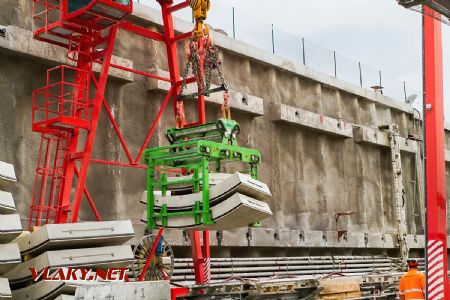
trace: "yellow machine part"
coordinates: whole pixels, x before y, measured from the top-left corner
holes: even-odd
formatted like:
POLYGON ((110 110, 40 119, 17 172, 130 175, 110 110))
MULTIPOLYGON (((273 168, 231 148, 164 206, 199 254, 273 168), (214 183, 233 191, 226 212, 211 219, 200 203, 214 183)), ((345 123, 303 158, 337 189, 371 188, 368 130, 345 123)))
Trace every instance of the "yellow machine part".
POLYGON ((195 28, 193 33, 196 38, 210 34, 209 33, 209 29, 204 23, 204 22, 207 18, 208 12, 211 6, 210 0, 191 0, 189 1, 191 9, 192 7, 193 13, 193 14, 196 24, 195 28))

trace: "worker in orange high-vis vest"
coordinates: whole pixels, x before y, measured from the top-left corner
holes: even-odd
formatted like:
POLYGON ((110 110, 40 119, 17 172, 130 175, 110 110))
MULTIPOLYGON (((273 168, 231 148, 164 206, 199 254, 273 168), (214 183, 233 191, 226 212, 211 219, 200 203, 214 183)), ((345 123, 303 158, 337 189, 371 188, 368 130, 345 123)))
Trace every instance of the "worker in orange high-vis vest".
POLYGON ((400 281, 399 291, 399 295, 401 300, 406 300, 425 299, 426 288, 425 277, 423 273, 418 271, 419 264, 417 259, 408 259, 407 262, 408 268, 408 272, 403 275, 400 281))

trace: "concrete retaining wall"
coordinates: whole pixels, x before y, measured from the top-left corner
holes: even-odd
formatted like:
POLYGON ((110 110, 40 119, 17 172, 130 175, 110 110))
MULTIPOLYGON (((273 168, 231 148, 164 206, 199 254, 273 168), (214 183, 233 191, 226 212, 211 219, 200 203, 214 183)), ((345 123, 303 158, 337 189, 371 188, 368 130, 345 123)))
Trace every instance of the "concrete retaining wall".
MULTIPOLYGON (((240 145, 260 149, 263 155, 261 180, 269 184, 274 196, 270 205, 275 217, 262 222, 272 239, 275 232, 287 232, 290 242, 295 237, 296 243, 286 242, 286 246, 300 247, 302 243, 310 247, 318 247, 332 238, 325 238, 338 230, 347 231, 355 242, 342 248, 396 248, 396 233, 395 202, 393 198, 390 155, 386 133, 378 132, 378 126, 393 122, 399 125, 401 134, 403 175, 410 241, 417 243, 417 235, 423 235, 421 199, 416 176, 416 154, 422 143, 405 139, 414 131, 412 108, 407 105, 369 90, 345 82, 231 39, 215 32, 214 39, 220 48, 224 63, 224 74, 233 93, 232 101, 233 116, 242 126, 240 145), (353 216, 343 216, 336 222, 335 213, 354 211, 353 216), (368 246, 369 235, 375 235, 372 246, 368 246)), ((19 184, 10 188, 25 222, 31 200, 38 148, 39 135, 31 132, 31 91, 44 85, 46 68, 66 62, 63 50, 31 40, 31 0, 6 0, 0 3, 0 25, 8 26, 6 37, 0 37, 0 160, 15 164, 19 184)), ((138 152, 140 144, 157 112, 167 87, 164 83, 112 70, 107 89, 106 98, 134 154, 138 152)), ((131 218, 137 224, 143 207, 138 203, 145 186, 145 171, 91 165, 88 178, 88 188, 95 199, 101 215, 107 220, 131 218)), ((142 70, 156 70, 162 74, 168 69, 163 45, 119 32, 115 53, 116 62, 142 70)), ((93 158, 127 160, 104 113, 101 117, 93 158)), ((161 19, 157 11, 137 4, 131 20, 158 29, 161 19)), ((172 111, 167 110, 149 146, 164 145, 164 131, 174 124, 172 111)), ((248 234, 244 233, 230 240, 229 246, 270 246, 265 239, 247 244, 248 234)), ((218 99, 211 98, 207 105, 208 121, 215 121, 219 112, 218 99)), ((85 221, 94 219, 85 202, 80 218, 85 221)), ((176 30, 186 31, 191 29, 191 24, 176 20, 176 30)), ((194 116, 194 105, 188 104, 188 116, 194 116)), ((450 132, 446 132, 447 150, 450 151, 450 132)), ((184 45, 179 45, 180 54, 184 55, 184 45)), ((331 245, 338 247, 340 240, 331 245)), ((186 60, 180 57, 182 66, 186 60)))

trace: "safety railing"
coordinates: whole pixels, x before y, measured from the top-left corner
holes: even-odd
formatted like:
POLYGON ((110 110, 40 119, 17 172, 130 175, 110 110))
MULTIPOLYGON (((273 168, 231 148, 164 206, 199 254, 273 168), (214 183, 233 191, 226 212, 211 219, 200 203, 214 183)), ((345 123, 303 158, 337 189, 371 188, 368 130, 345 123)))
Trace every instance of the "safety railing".
POLYGON ((49 25, 60 20, 61 18, 61 0, 33 0, 33 4, 32 11, 33 16, 32 20, 33 20, 32 26, 34 31, 44 28, 48 28, 49 25))
MULTIPOLYGON (((420 107, 422 100, 421 88, 398 79, 382 70, 370 67, 361 62, 354 60, 334 51, 311 42, 301 37, 287 32, 270 23, 261 21, 253 17, 247 12, 241 11, 227 4, 225 0, 221 1, 217 0, 209 13, 208 22, 215 30, 226 34, 230 37, 275 54, 296 63, 302 64, 310 68, 321 72, 361 87, 371 89, 402 102, 412 96, 417 94, 416 107, 420 107)), ((156 9, 160 9, 159 5, 156 0, 134 0, 140 3, 156 9)), ((188 9, 174 15, 186 21, 192 21, 192 16, 188 9)))
POLYGON ((89 97, 89 77, 87 73, 72 67, 66 66, 60 66, 47 71, 47 85, 41 88, 34 90, 32 96, 32 121, 33 129, 37 131, 41 128, 52 126, 54 127, 67 128, 78 127, 87 128, 91 105, 89 97), (77 78, 74 77, 77 73, 77 78))

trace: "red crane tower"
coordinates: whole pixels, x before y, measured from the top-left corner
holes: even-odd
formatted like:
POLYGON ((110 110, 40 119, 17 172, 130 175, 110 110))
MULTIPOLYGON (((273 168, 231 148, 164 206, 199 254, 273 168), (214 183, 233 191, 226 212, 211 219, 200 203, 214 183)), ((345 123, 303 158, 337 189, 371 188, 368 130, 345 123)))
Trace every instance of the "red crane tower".
POLYGON ((408 8, 419 9, 423 14, 423 24, 424 104, 425 139, 426 155, 426 204, 427 210, 426 255, 427 299, 450 299, 450 290, 447 272, 448 268, 447 241, 447 213, 446 190, 446 176, 444 151, 445 147, 444 124, 444 109, 442 41, 442 28, 441 21, 450 18, 450 0, 396 0, 402 5, 408 8))
MULTIPOLYGON (((74 66, 63 65, 47 71, 47 85, 33 91, 32 122, 32 130, 41 134, 41 141, 35 179, 35 184, 29 219, 29 227, 52 223, 77 222, 82 199, 84 195, 98 221, 102 219, 86 186, 86 178, 90 163, 104 164, 121 167, 147 168, 140 163, 142 155, 148 144, 170 100, 172 100, 177 127, 189 127, 205 123, 205 107, 204 96, 198 96, 198 121, 187 124, 182 100, 178 99, 182 83, 180 75, 177 47, 177 42, 192 38, 192 32, 175 35, 172 13, 190 6, 190 1, 185 1, 175 4, 173 0, 157 0, 161 5, 163 24, 163 34, 125 21, 126 17, 132 13, 133 5, 132 0, 33 0, 33 33, 35 39, 66 48, 68 58, 74 62, 74 66), (133 157, 123 136, 104 97, 110 67, 140 75, 168 82, 171 86, 154 121, 151 125, 137 156, 133 157), (166 47, 170 78, 166 78, 140 70, 130 68, 110 63, 118 30, 125 30, 146 38, 164 43, 166 47), (91 156, 99 120, 100 113, 102 109, 106 112, 126 154, 128 162, 110 161, 92 158, 91 156), (92 71, 96 64, 101 66, 98 76, 92 71)), ((197 284, 205 284, 209 277, 209 233, 204 231, 202 246, 199 232, 191 232, 192 248, 197 284)), ((198 75, 187 79, 187 83, 196 83, 198 75)), ((199 50, 203 48, 203 39, 198 39, 199 50)), ((198 82, 200 92, 201 86, 198 82)))

